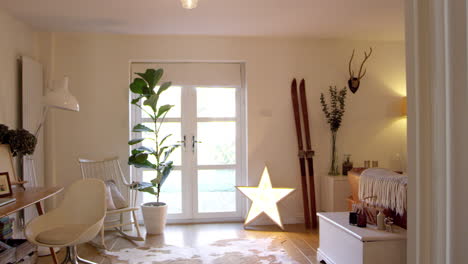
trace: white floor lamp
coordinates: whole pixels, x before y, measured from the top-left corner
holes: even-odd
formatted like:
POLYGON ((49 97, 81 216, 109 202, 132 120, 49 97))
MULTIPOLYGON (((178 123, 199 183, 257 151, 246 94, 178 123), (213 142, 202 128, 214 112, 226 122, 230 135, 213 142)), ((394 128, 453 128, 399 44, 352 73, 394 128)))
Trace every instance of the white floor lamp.
MULTIPOLYGON (((52 108, 70 111, 79 112, 79 104, 77 100, 70 92, 68 87, 69 85, 69 77, 66 76, 62 79, 53 81, 52 89, 43 97, 43 114, 40 121, 34 134, 37 138, 46 119, 47 115, 49 109, 52 108)), ((34 160, 30 157, 28 157, 29 161, 28 163, 30 167, 28 171, 30 172, 33 180, 32 185, 37 186, 37 182, 35 170, 35 165, 34 160)), ((45 256, 50 255, 50 248, 40 247, 38 249, 38 256, 45 256)), ((59 250, 59 248, 55 248, 55 252, 59 250)))
POLYGON ((42 117, 40 122, 35 132, 36 138, 39 133, 46 119, 47 113, 50 108, 54 108, 64 110, 79 112, 79 104, 77 100, 70 92, 68 87, 69 85, 69 77, 65 76, 62 80, 53 80, 53 87, 51 91, 46 94, 43 98, 43 102, 44 108, 42 117))

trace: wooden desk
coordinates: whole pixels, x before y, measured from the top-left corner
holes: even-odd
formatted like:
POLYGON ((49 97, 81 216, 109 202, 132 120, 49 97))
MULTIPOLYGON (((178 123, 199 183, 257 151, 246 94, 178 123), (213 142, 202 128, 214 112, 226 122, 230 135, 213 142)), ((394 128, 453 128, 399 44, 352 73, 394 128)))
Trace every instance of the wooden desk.
MULTIPOLYGON (((16 201, 14 202, 0 207, 0 218, 4 217, 17 212, 21 210, 34 204, 36 208, 39 215, 43 215, 43 210, 40 202, 46 199, 55 195, 63 190, 63 187, 36 187, 32 188, 27 188, 25 191, 16 189, 11 197, 16 198, 16 201)), ((53 248, 50 248, 51 254, 55 264, 58 264, 58 260, 55 252, 53 248)))

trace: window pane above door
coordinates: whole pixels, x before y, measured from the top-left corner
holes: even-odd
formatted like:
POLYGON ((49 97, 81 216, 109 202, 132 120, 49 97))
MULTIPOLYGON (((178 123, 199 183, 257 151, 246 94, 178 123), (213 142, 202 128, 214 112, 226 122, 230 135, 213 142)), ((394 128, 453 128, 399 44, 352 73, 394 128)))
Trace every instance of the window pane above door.
POLYGON ((232 165, 236 163, 236 121, 224 121, 220 122, 198 122, 197 133, 199 142, 197 146, 197 154, 198 165, 232 165))
POLYGON ((221 169, 217 170, 198 170, 198 212, 201 213, 228 212, 236 212, 236 191, 235 187, 236 183, 236 171, 232 169, 221 169))
POLYGON ((211 118, 218 117, 236 117, 236 88, 208 88, 200 87, 196 88, 197 98, 197 117, 207 117, 211 118))

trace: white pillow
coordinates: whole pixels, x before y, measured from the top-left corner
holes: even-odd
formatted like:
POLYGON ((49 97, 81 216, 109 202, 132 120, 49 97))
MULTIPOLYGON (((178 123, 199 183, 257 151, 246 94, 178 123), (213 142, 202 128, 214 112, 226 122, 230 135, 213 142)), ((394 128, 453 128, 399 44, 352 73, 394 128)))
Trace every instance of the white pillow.
POLYGON ((107 210, 113 210, 117 209, 113 201, 111 191, 110 186, 106 185, 106 198, 107 210))
POLYGON ((129 205, 128 203, 119 190, 117 186, 114 181, 115 180, 108 180, 106 181, 105 182, 106 186, 110 189, 110 193, 112 198, 112 201, 115 207, 115 209, 120 209, 128 207, 129 205))

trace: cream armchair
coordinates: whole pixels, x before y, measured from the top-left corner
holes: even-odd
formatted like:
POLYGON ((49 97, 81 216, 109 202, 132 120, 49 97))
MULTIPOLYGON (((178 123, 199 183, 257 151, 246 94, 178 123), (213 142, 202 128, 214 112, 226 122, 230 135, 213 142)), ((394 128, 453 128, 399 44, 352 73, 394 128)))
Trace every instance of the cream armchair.
POLYGON ((74 264, 79 262, 86 263, 94 263, 78 257, 76 246, 91 240, 99 233, 102 228, 106 212, 106 189, 105 185, 101 180, 93 179, 87 179, 75 182, 68 188, 59 207, 51 211, 32 220, 25 228, 25 237, 32 243, 40 246, 49 247, 67 247, 67 254, 62 264, 66 263, 70 263, 74 264))

